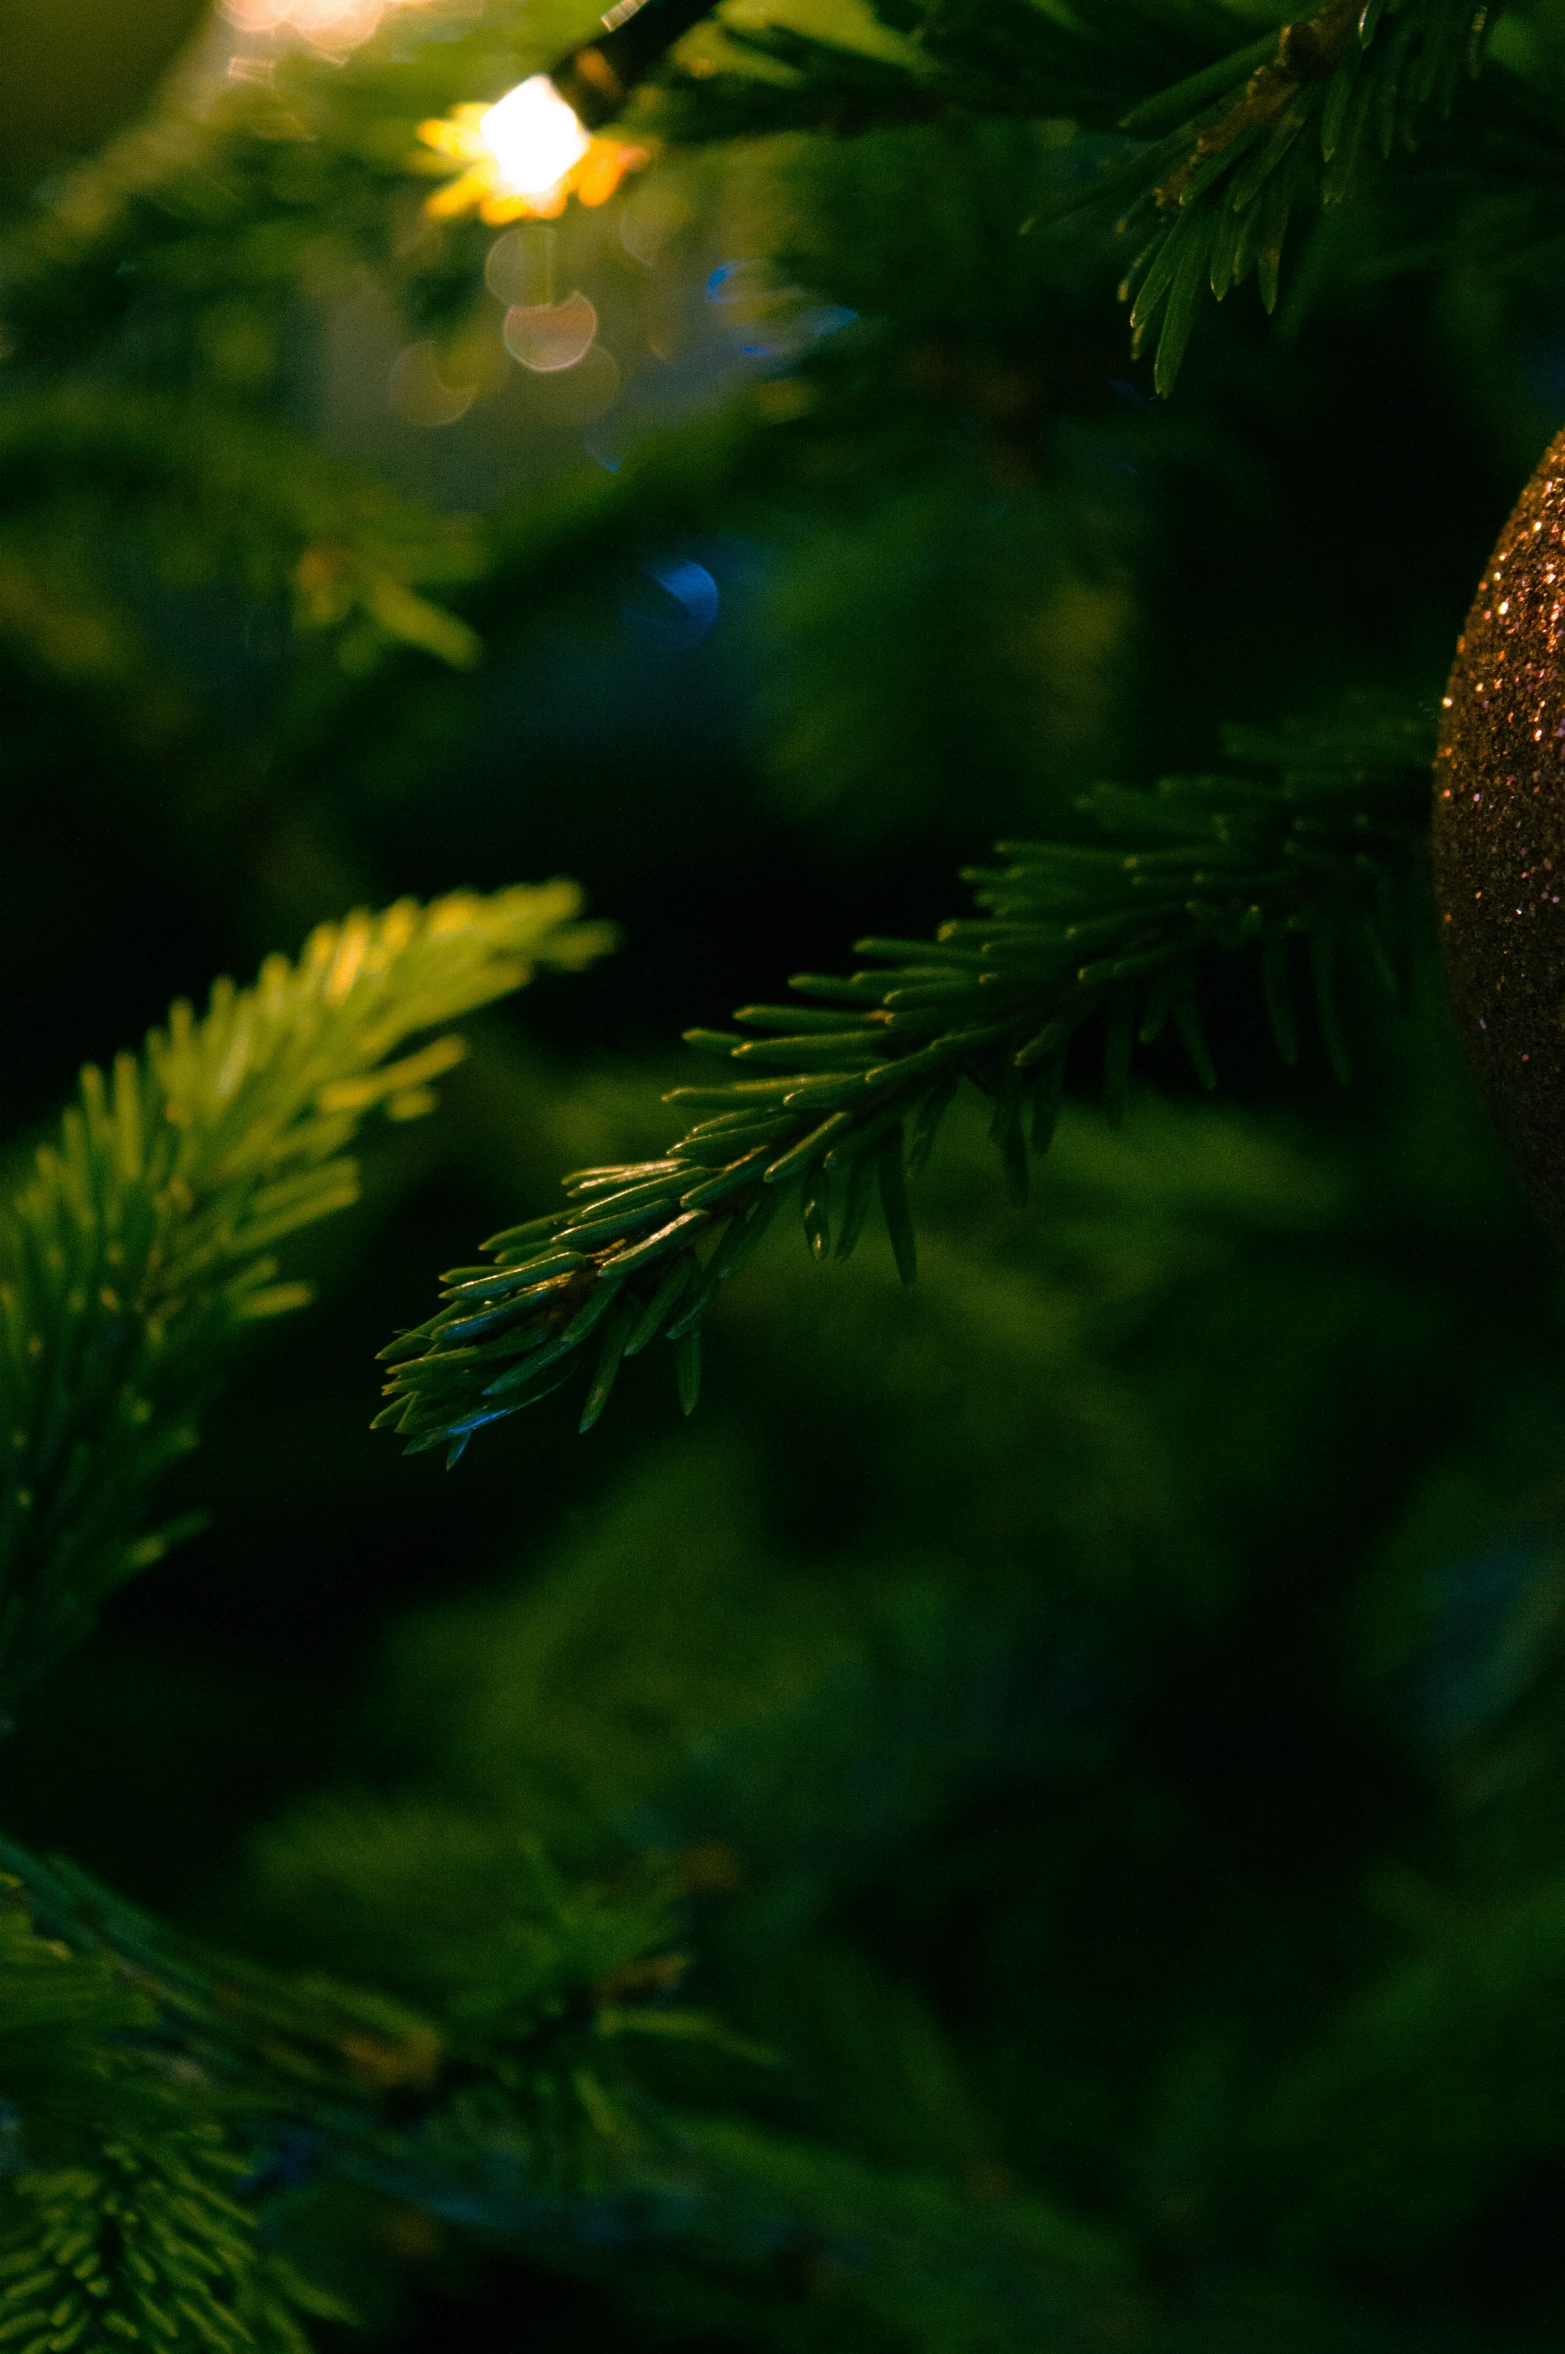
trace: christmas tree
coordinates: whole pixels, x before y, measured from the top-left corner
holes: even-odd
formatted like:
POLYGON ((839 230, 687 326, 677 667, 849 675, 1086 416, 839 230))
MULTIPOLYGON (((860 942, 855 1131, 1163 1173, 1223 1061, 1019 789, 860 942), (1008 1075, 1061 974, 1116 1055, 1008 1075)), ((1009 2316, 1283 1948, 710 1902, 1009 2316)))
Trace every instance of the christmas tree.
POLYGON ((0 1513, 0 2348, 7 2354, 678 2348, 682 2354, 1530 2354, 1565 2321, 1556 2210, 1565 2176, 1565 1293, 1539 1212, 1559 1205, 1555 479, 1545 471, 1488 557, 1565 411, 1565 11, 1556 0, 1331 0, 1288 23, 1264 0, 657 0, 596 13, 561 0, 16 0, 0 25, 0 643, 6 1073, 0 1513))

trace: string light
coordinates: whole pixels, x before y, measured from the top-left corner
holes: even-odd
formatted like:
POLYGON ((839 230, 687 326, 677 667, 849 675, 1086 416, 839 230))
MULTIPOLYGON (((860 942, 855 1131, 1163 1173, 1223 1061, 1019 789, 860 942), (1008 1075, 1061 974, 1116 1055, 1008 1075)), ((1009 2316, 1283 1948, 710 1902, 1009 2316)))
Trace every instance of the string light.
POLYGON ((512 193, 535 200, 546 196, 590 152, 591 138, 547 75, 539 74, 517 87, 479 118, 480 138, 496 160, 505 181, 512 193))
POLYGON ((428 198, 425 209, 433 219, 448 219, 474 210, 482 221, 497 225, 525 219, 550 220, 558 218, 573 195, 586 206, 600 206, 612 196, 627 175, 650 160, 648 149, 589 135, 548 77, 540 75, 519 86, 494 106, 464 105, 419 127, 423 145, 464 167, 428 198))
POLYGON ((490 106, 464 105, 419 127, 423 145, 464 168, 428 199, 426 210, 437 220, 472 211, 489 224, 559 217, 572 195, 588 207, 605 203, 629 173, 649 160, 647 149, 597 135, 622 110, 634 89, 672 44, 708 12, 712 0, 621 0, 601 18, 602 34, 544 73, 533 76, 490 106))

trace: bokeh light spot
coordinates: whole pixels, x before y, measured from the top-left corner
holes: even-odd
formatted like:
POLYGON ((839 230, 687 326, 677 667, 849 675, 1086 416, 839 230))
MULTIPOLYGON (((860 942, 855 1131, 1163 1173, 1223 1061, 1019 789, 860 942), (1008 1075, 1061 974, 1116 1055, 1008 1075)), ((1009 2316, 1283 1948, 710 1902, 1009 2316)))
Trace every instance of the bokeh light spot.
POLYGON ((643 566, 640 579, 649 585, 625 600, 621 615, 627 629, 645 643, 663 651, 675 651, 694 645, 707 636, 718 617, 722 600, 716 580, 705 566, 689 558, 669 558, 643 566))
POLYGON ((591 349, 597 333, 598 313, 589 298, 577 290, 559 303, 529 306, 514 305, 507 311, 503 332, 507 349, 522 366, 535 373, 554 373, 575 367, 591 349))
POLYGON ((441 372, 439 348, 432 341, 424 340, 408 346, 396 356, 388 373, 388 399, 392 409, 408 423, 425 428, 438 428, 457 422, 471 406, 477 391, 476 383, 450 383, 441 372))

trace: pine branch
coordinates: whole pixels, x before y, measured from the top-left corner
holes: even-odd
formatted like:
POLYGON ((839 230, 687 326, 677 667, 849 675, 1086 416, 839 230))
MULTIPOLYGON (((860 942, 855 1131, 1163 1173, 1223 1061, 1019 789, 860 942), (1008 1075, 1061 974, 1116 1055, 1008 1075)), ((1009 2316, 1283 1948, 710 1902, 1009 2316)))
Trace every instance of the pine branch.
POLYGON ((1206 288, 1219 300, 1254 272, 1267 310, 1276 306, 1283 249, 1291 221, 1355 194, 1372 162, 1412 153, 1430 124, 1449 116, 1463 78, 1477 74, 1488 9, 1478 0, 1328 0, 1309 15, 1232 49, 1233 19, 1228 10, 1156 0, 1084 0, 1058 11, 1023 0, 880 0, 884 19, 910 37, 908 65, 862 60, 776 27, 745 33, 740 40, 774 69, 769 78, 736 74, 689 77, 660 101, 668 135, 686 140, 792 126, 842 132, 954 113, 1067 118, 1089 133, 1117 133, 1118 158, 1069 189, 1043 216, 1057 221, 1085 206, 1119 208, 1122 229, 1150 228, 1124 282, 1136 351, 1153 342, 1157 389, 1172 390, 1206 288))
POLYGON ((498 1874, 499 1921, 474 1965, 472 1990, 431 2015, 379 1994, 218 1955, 168 1930, 73 1869, 0 1842, 7 1891, 0 1901, 0 2058, 7 2094, 0 2210, 0 2342, 34 2350, 135 2342, 168 2354, 226 2354, 254 2344, 275 2354, 308 2354, 299 2312, 352 2319, 257 2236, 258 2205, 278 2146, 313 2148, 317 2173, 344 2176, 457 2218, 594 2238, 602 2191, 641 2160, 648 2114, 626 2067, 636 2031, 709 2035, 701 2017, 669 2007, 684 1961, 668 1951, 668 1894, 649 1878, 613 1892, 571 1889, 514 1839, 511 1870, 498 1874))
POLYGON ((1036 0, 1002 0, 998 8, 980 0, 878 0, 882 18, 907 30, 936 70, 962 88, 968 105, 986 112, 1014 112, 1024 100, 1027 113, 1067 117, 1088 126, 1109 129, 1142 97, 1180 82, 1223 54, 1233 37, 1234 13, 1210 0, 1090 0, 1067 7, 1040 6, 1036 0))
MULTIPOLYGON (((48 2154, 123 2134, 142 2147, 215 2118, 263 2190, 277 2150, 307 2147, 316 2176, 351 2179, 450 2218, 512 2235, 544 2225, 558 2241, 593 2240, 602 2202, 652 2180, 671 2128, 637 2083, 631 2060, 647 2040, 703 2041, 753 2059, 759 2055, 675 2000, 687 1958, 671 1948, 670 1886, 657 1870, 625 1875, 612 1887, 570 1886, 514 1831, 488 1839, 485 1928, 424 2005, 319 1974, 278 1970, 213 1950, 164 1926, 58 1857, 47 1863, 4 1841, 0 1858, 49 1943, 32 1942, 113 1999, 110 2041, 94 2013, 79 2041, 93 2086, 110 2070, 113 2085, 61 2109, 54 2037, 35 2035, 39 2085, 17 2086, 22 2128, 48 2154), (85 2119, 74 2144, 51 2121, 85 2119)), ((400 1842, 400 1871, 367 1893, 388 1931, 383 1960, 394 1975, 411 1942, 408 1900, 429 1910, 451 1896, 480 1825, 417 1807, 400 1820, 369 1826, 374 1860, 383 1864, 400 1842), (456 1842, 456 1857, 441 1853, 439 1833, 456 1842)))
POLYGON ((1382 286, 1397 275, 1430 275, 1454 282, 1470 276, 1490 285, 1508 284, 1529 304, 1550 300, 1565 234, 1565 128, 1549 94, 1490 56, 1485 65, 1478 101, 1421 143, 1418 170, 1380 173, 1351 206, 1327 215, 1310 257, 1310 279, 1382 286))
POLYGON ((641 100, 633 118, 659 140, 685 147, 804 129, 844 135, 935 119, 950 111, 949 95, 915 49, 887 57, 781 25, 725 27, 718 56, 705 54, 685 71, 672 64, 641 100))
POLYGON ((178 1532, 142 1533, 149 1494, 165 1469, 194 1443, 195 1421, 247 1324, 303 1304, 309 1287, 277 1279, 276 1243, 355 1198, 357 1177, 346 1147, 377 1105, 401 1119, 432 1108, 431 1081, 461 1058, 461 1043, 447 1035, 404 1055, 405 1043, 525 983, 538 962, 576 968, 606 946, 604 927, 577 923, 578 892, 564 883, 479 897, 459 893, 422 909, 412 902, 317 929, 296 964, 270 958, 249 991, 218 983, 204 1018, 180 1003, 138 1056, 120 1055, 109 1078, 89 1065, 57 1145, 39 1152, 37 1174, 0 1221, 0 1398, 12 1456, 0 1498, 0 1702, 8 1703, 87 1630, 106 1595, 163 1552, 178 1532))
POLYGON ((311 2354, 298 2309, 343 2321, 354 2317, 258 2244, 253 2214, 232 2195, 247 2166, 209 2125, 138 2139, 116 2135, 103 2141, 89 2163, 18 2175, 0 2206, 0 2338, 29 2352, 127 2343, 155 2354, 311 2354))
POLYGON ((1232 43, 1234 15, 1209 0, 1117 0, 1064 9, 1038 5, 1035 0, 877 0, 876 14, 899 45, 879 54, 779 24, 724 25, 721 51, 669 67, 646 105, 647 120, 663 135, 687 143, 799 127, 848 133, 952 114, 1068 118, 1087 126, 1112 130, 1128 109, 1222 59, 1232 43))
POLYGON ((1111 176, 1100 193, 1129 199, 1124 226, 1155 214, 1157 223, 1123 283, 1137 353, 1155 336, 1157 390, 1172 390, 1205 289, 1219 300, 1255 271, 1266 310, 1276 307, 1282 254, 1291 220, 1309 207, 1337 205, 1353 192, 1372 159, 1412 153, 1427 122, 1448 117, 1463 78, 1478 72, 1487 9, 1463 0, 1329 0, 1315 14, 1283 28, 1273 47, 1262 42, 1150 100, 1123 117, 1121 129, 1154 141, 1141 157, 1111 176))
POLYGON ((1293 971, 1302 950, 1321 1030, 1339 1076, 1348 1070, 1337 992, 1342 952, 1363 941, 1394 986, 1400 883, 1418 859, 1427 795, 1428 730, 1422 721, 1361 715, 1333 728, 1229 735, 1241 772, 1167 780, 1152 793, 1101 785, 1080 804, 1098 837, 1001 846, 1009 865, 971 873, 982 914, 943 925, 935 941, 861 940, 865 968, 847 978, 797 976, 794 1004, 745 1008, 739 1032, 687 1032, 688 1042, 745 1072, 672 1093, 697 1122, 658 1162, 583 1170, 565 1181, 572 1203, 493 1237, 494 1264, 452 1270, 440 1312, 381 1352, 393 1368, 379 1425, 397 1429, 414 1451, 445 1444, 453 1462, 476 1430, 542 1400, 569 1380, 590 1340, 592 1368, 580 1428, 597 1422, 623 1361, 662 1337, 674 1344, 679 1394, 688 1413, 698 1397, 702 1322, 720 1286, 742 1267, 787 1198, 797 1198, 812 1254, 849 1256, 877 1202, 905 1281, 915 1278, 915 1245, 905 1177, 927 1158, 945 1109, 965 1078, 994 1101, 991 1132, 1013 1201, 1025 1200, 1030 1154, 1048 1150, 1072 1040, 1090 1019, 1105 1024, 1105 1090, 1112 1115, 1122 1106, 1134 1051, 1173 1025, 1203 1086, 1217 1083, 1196 1004, 1199 967, 1214 952, 1255 956, 1278 1049, 1290 1064, 1300 1051, 1293 971))
POLYGON ((163 2053, 149 2060, 135 2047, 156 2037, 157 2012, 149 1991, 102 1952, 76 1950, 40 1934, 9 1876, 0 1906, 0 2051, 7 2096, 5 2183, 0 2189, 0 2342, 32 2350, 138 2343, 164 2354, 203 2354, 255 2345, 277 2354, 308 2354, 296 2309, 335 2310, 258 2244, 253 2214, 232 2196, 248 2165, 225 2140, 208 2087, 175 2078, 163 2053))
MULTIPOLYGON (((86 2104, 21 2107, 25 2170, 0 2200, 0 2324, 25 2348, 50 2344, 23 2334, 39 2313, 55 2328, 118 2309, 159 2354, 240 2347, 235 2315, 272 2354, 303 2354, 292 2309, 330 2313, 330 2302, 256 2239, 253 2200, 267 2196, 267 2148, 285 2140, 295 2165, 308 2149, 317 2178, 338 2176, 525 2250, 547 2268, 622 2278, 625 2264, 731 2306, 746 2339, 764 2333, 778 2264, 811 2261, 839 2268, 854 2322, 933 2354, 976 2331, 997 2348, 1096 2339, 1134 2293, 1126 2252, 1114 2239, 1039 2199, 1016 2197, 984 2211, 961 2191, 712 2119, 660 2114, 638 2096, 623 2063, 629 2033, 708 2034, 704 2021, 667 2004, 681 1961, 658 1944, 668 1921, 643 1888, 604 1900, 536 1879, 531 2025, 482 2049, 380 1998, 203 1953, 69 1868, 0 1845, 49 1941, 40 1940, 17 1905, 9 1916, 57 1985, 105 1989, 118 2039, 83 2042, 96 2087, 86 2104), (184 2292, 196 2310, 163 2335, 161 2315, 184 2292), (248 2199, 235 2198, 240 2149, 249 2155, 248 2199), (562 2165, 560 2124, 574 2111, 573 2144, 562 2165)), ((515 1961, 500 1937, 490 1956, 498 1983, 515 1961)), ((0 1914, 0 1995, 12 1992, 0 1914)), ((51 2048, 32 2018, 34 2055, 51 2048)))

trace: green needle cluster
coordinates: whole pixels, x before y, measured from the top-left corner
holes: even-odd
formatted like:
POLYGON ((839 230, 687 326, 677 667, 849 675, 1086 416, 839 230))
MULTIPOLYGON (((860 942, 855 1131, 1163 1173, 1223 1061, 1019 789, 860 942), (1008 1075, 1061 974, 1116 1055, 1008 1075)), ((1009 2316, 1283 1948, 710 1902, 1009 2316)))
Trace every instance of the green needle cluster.
POLYGON ((378 1419, 420 1450, 446 1444, 454 1461, 476 1430, 539 1402, 565 1384, 592 1343, 583 1432, 601 1416, 622 1363, 661 1338, 673 1345, 680 1399, 688 1414, 699 1393, 702 1324, 719 1290, 748 1260, 787 1199, 796 1199, 811 1253, 849 1257, 877 1203, 905 1283, 916 1278, 916 1244, 905 1179, 929 1157, 944 1112, 965 1080, 993 1100, 990 1132, 1013 1202, 1025 1200, 1030 1157, 1048 1150, 1076 1034, 1102 1016, 1105 1090, 1113 1117, 1122 1105, 1134 1051, 1174 1028, 1203 1087, 1217 1083, 1198 1008, 1198 966, 1208 952, 1255 952, 1276 1046, 1290 1064, 1300 1052, 1294 987, 1301 967, 1334 1069, 1348 1076, 1337 980, 1345 949, 1361 939, 1395 988, 1399 884, 1419 858, 1429 732, 1420 718, 1358 714, 1325 731, 1229 737, 1250 772, 1168 779, 1151 793, 1101 785, 1079 806, 1095 837, 1002 845, 1003 867, 970 872, 981 914, 947 923, 931 942, 869 937, 855 946, 866 965, 848 977, 795 976, 794 1003, 743 1008, 737 1032, 689 1031, 686 1042, 742 1073, 671 1093, 697 1123, 658 1161, 584 1169, 564 1181, 571 1205, 507 1229, 486 1243, 496 1263, 452 1270, 439 1314, 388 1346, 390 1402, 378 1419))
POLYGON ((182 1529, 148 1532, 143 1517, 157 1479, 195 1443, 196 1421, 250 1325, 305 1304, 310 1286, 280 1277, 276 1244, 357 1198, 357 1170, 346 1149, 373 1112, 410 1119, 434 1107, 431 1082, 463 1058, 462 1042, 447 1033, 400 1053, 409 1041, 522 985, 538 963, 581 965, 608 944, 605 926, 579 923, 576 887, 557 884, 482 897, 458 892, 422 908, 411 901, 316 928, 296 963, 275 955, 248 991, 219 981, 204 1016, 180 1002, 138 1055, 120 1055, 110 1076, 89 1065, 55 1143, 40 1149, 33 1178, 0 1213, 0 1421, 10 1456, 0 1488, 0 1693, 10 1702, 86 1632, 106 1595, 159 1557, 182 1529))

